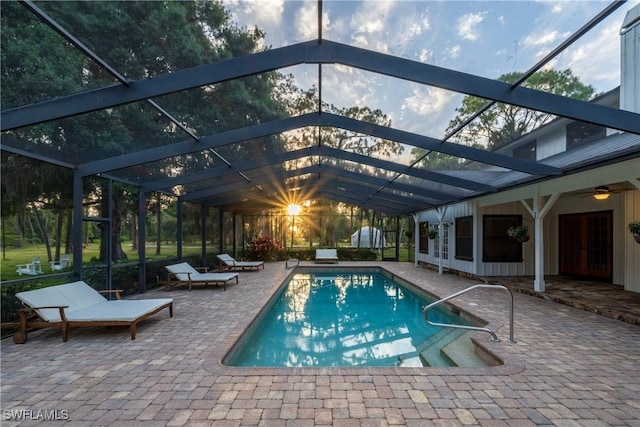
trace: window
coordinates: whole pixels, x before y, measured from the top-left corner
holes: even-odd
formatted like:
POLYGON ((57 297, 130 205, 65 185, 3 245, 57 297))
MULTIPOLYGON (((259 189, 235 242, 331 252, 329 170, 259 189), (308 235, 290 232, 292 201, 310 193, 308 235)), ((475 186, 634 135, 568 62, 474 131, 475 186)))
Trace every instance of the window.
POLYGON ((429 239, 428 238, 427 232, 429 228, 429 223, 427 222, 420 222, 419 225, 419 252, 422 253, 428 254, 429 239))
POLYGON ((460 217, 455 219, 455 258, 469 261, 473 260, 473 216, 468 216, 466 217, 460 217))
POLYGON ((522 225, 522 215, 485 215, 483 218, 483 253, 482 258, 483 262, 522 262, 522 243, 521 243, 507 235, 507 229, 512 226, 522 225))
POLYGON ((533 140, 522 145, 522 146, 518 147, 513 150, 513 157, 528 160, 536 160, 536 140, 533 140))
POLYGON ((568 149, 574 148, 586 143, 602 138, 606 137, 606 129, 603 127, 598 125, 582 122, 574 122, 567 125, 567 140, 566 144, 568 149))

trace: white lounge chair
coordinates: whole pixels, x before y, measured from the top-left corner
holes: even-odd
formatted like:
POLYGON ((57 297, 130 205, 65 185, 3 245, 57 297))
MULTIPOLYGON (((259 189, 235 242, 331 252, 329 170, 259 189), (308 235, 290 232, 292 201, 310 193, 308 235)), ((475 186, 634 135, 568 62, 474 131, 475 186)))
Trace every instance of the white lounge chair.
POLYGON ((315 260, 316 263, 337 263, 338 261, 337 249, 316 249, 316 253, 315 260))
POLYGON ((31 275, 43 274, 40 255, 33 258, 31 263, 16 265, 17 269, 16 272, 20 275, 24 274, 31 275))
POLYGON ((62 270, 66 268, 71 265, 71 258, 69 254, 62 254, 59 261, 50 261, 51 268, 53 271, 57 271, 62 270))
POLYGON ((234 279, 237 284, 239 273, 201 273, 186 262, 165 266, 166 269, 170 272, 170 276, 168 286, 169 290, 173 286, 187 284, 190 291, 194 285, 199 285, 206 286, 210 284, 218 286, 218 285, 222 285, 226 291, 226 283, 234 279))
POLYGON ((226 270, 237 271, 251 270, 255 269, 257 272, 260 268, 264 269, 264 261, 237 261, 232 257, 226 253, 217 255, 218 258, 221 262, 222 267, 226 270))
POLYGON ((169 308, 170 317, 173 317, 172 299, 163 298, 159 299, 120 300, 120 290, 114 290, 116 300, 109 301, 100 293, 82 281, 17 293, 16 296, 26 308, 19 310, 20 322, 16 324, 3 324, 2 327, 19 327, 20 329, 14 336, 14 342, 23 343, 27 340, 26 330, 34 328, 57 327, 62 328, 63 342, 67 341, 69 328, 84 326, 129 326, 131 339, 135 340, 137 324, 143 320, 165 308, 169 308))

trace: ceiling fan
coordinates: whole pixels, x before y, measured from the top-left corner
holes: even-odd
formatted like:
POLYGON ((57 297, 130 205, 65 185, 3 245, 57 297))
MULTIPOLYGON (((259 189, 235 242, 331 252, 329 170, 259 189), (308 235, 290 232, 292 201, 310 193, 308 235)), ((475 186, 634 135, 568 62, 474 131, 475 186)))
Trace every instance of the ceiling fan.
POLYGON ((585 193, 582 194, 587 194, 582 197, 588 197, 592 196, 595 200, 605 200, 609 198, 611 194, 615 194, 630 190, 630 188, 612 188, 607 185, 602 185, 594 188, 594 191, 585 193))

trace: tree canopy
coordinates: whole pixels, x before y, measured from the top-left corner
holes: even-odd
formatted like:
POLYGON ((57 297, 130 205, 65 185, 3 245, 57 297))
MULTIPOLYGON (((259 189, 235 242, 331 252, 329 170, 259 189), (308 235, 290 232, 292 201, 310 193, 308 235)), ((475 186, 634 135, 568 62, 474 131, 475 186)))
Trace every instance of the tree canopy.
MULTIPOLYGON (((531 110, 517 106, 500 103, 494 103, 487 110, 457 133, 451 137, 450 141, 484 149, 495 150, 550 121, 555 117, 545 112, 531 110)), ((582 100, 591 100, 595 95, 595 90, 592 86, 583 84, 573 73, 570 69, 560 70, 549 69, 535 73, 522 83, 524 87, 582 100)), ((487 100, 472 96, 465 96, 460 107, 456 108, 457 115, 450 121, 446 130, 449 134, 466 122, 485 106, 487 100)), ((465 160, 434 152, 428 154, 424 159, 424 163, 433 168, 450 169, 456 169, 461 167, 465 160)), ((501 75, 497 80, 507 83, 514 83, 522 76, 523 72, 512 72, 501 75)), ((427 152, 421 149, 415 149, 411 152, 416 160, 422 158, 427 152)))

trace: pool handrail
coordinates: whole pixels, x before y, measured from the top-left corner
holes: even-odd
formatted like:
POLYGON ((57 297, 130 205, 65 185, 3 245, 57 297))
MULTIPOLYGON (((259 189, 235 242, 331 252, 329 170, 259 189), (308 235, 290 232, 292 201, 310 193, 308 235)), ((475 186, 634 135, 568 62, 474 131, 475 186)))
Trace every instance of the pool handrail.
POLYGON ((509 296, 508 302, 509 306, 510 336, 508 343, 515 344, 516 342, 514 338, 514 313, 513 294, 507 287, 500 285, 477 284, 463 290, 438 300, 426 306, 423 310, 423 317, 427 323, 433 326, 437 326, 461 329, 474 330, 490 333, 491 337, 491 340, 495 342, 500 342, 500 340, 494 332, 488 328, 453 324, 448 324, 433 322, 428 319, 428 310, 433 307, 447 301, 466 293, 477 288, 501 289, 506 291, 509 296))

